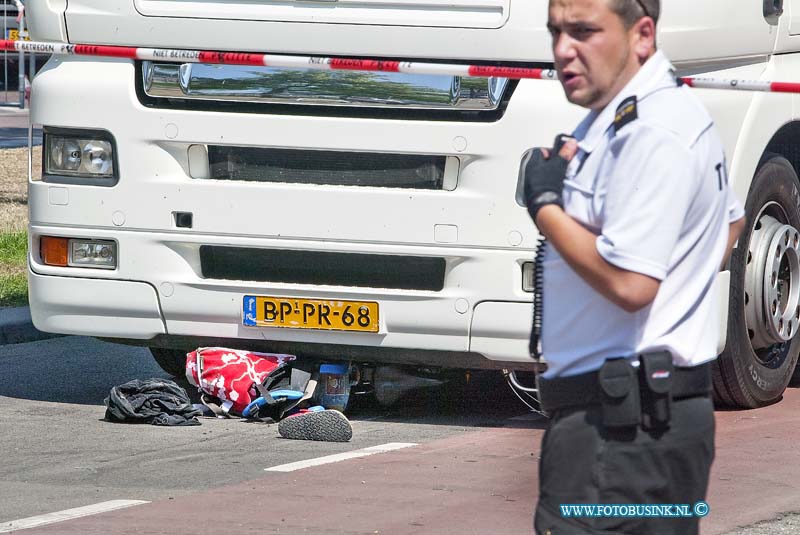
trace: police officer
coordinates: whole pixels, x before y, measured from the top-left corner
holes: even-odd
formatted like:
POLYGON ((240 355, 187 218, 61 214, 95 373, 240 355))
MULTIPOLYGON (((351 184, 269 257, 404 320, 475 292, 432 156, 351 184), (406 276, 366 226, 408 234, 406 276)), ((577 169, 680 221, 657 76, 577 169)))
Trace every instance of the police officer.
POLYGON ((692 504, 705 499, 714 449, 714 421, 709 370, 718 345, 716 278, 744 224, 742 207, 729 188, 723 147, 709 115, 689 88, 679 86, 668 59, 654 47, 660 0, 550 0, 548 23, 558 75, 568 100, 590 110, 569 138, 560 138, 552 150, 536 150, 523 166, 528 211, 547 241, 543 265, 543 320, 541 347, 549 369, 538 379, 542 405, 553 416, 542 443, 539 501, 534 522, 538 534, 697 534, 699 518, 566 518, 560 504, 692 504))

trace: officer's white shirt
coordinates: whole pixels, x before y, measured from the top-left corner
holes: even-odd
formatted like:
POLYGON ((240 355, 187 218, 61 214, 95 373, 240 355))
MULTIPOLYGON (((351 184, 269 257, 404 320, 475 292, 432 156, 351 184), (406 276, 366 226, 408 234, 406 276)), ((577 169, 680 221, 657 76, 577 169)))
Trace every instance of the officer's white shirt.
POLYGON ((726 249, 729 223, 743 217, 744 211, 728 185, 724 151, 710 116, 688 87, 677 87, 671 64, 660 51, 650 58, 617 97, 600 112, 591 111, 574 132, 580 150, 569 166, 564 192, 565 212, 597 235, 596 246, 600 255, 614 266, 658 279, 662 283, 653 304, 629 314, 594 290, 567 265, 552 245, 548 245, 544 266, 542 351, 549 368, 544 377, 566 376, 597 370, 608 357, 631 357, 649 350, 670 350, 676 366, 693 366, 715 359, 718 340, 718 316, 715 279, 726 249), (618 126, 614 126, 619 105, 636 95, 635 120, 629 111, 618 126))

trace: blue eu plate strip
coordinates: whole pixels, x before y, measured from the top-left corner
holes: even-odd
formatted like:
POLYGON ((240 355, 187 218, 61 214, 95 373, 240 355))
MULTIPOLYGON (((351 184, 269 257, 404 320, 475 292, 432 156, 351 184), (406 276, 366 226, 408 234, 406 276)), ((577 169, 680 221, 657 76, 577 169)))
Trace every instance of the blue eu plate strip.
POLYGON ((243 326, 257 326, 256 317, 256 300, 255 296, 245 295, 243 298, 243 326))

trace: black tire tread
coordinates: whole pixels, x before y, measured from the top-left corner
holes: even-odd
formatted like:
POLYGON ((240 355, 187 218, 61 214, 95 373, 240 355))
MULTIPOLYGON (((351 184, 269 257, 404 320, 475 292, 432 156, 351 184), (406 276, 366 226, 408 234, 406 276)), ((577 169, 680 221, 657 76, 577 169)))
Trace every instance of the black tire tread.
POLYGON ((722 407, 736 407, 736 403, 729 393, 729 388, 725 380, 725 376, 720 369, 719 361, 715 361, 712 367, 713 395, 714 399, 716 405, 722 407))

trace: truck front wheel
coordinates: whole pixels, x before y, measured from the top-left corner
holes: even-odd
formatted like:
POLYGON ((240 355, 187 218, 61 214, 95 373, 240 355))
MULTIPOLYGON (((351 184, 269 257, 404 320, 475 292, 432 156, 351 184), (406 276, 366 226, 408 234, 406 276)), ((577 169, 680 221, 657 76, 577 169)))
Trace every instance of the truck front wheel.
POLYGON ((794 372, 800 346, 800 234, 800 182, 790 162, 781 156, 769 155, 762 162, 753 180, 745 207, 747 224, 732 255, 727 344, 714 366, 714 391, 717 402, 733 407, 752 408, 768 405, 780 399, 794 372))
POLYGON ((186 351, 156 347, 150 347, 149 349, 155 361, 165 372, 174 377, 183 377, 185 373, 186 351))

